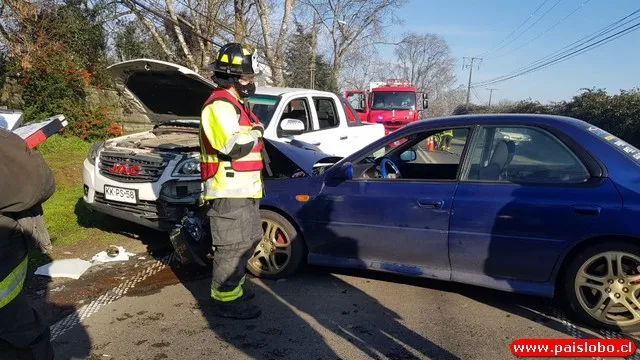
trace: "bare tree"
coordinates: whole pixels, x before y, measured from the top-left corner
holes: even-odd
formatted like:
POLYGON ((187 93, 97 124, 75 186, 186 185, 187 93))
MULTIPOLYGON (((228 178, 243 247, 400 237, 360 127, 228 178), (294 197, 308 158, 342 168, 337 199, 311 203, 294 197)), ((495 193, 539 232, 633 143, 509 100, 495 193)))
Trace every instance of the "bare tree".
POLYGON ((262 38, 263 42, 261 47, 265 58, 271 70, 272 76, 272 84, 276 86, 281 86, 285 84, 284 77, 285 43, 288 33, 288 27, 290 22, 290 18, 295 5, 295 0, 284 0, 283 5, 283 13, 278 32, 276 36, 272 38, 270 26, 270 12, 266 0, 254 0, 257 6, 257 10, 262 30, 262 38))
POLYGON ((428 116, 442 116, 451 115, 458 105, 464 105, 466 98, 466 87, 462 84, 455 88, 441 91, 435 99, 430 99, 429 108, 427 111, 428 116))
POLYGON ((155 40, 170 60, 183 63, 197 72, 209 63, 211 55, 214 51, 213 39, 219 38, 222 32, 234 33, 233 28, 227 21, 230 16, 229 2, 225 0, 120 0, 129 9, 151 34, 155 40))
POLYGON ((366 42, 371 43, 384 40, 386 27, 392 24, 397 24, 401 21, 395 17, 394 10, 402 6, 407 0, 302 0, 307 7, 316 15, 319 23, 328 34, 332 56, 333 75, 337 82, 340 77, 344 58, 356 42, 366 42))
POLYGON ((339 79, 339 88, 344 90, 349 89, 363 89, 368 88, 370 82, 377 81, 382 81, 393 76, 391 71, 393 70, 396 64, 378 60, 378 50, 373 46, 357 46, 346 54, 343 60, 341 75, 339 79))
POLYGON ((403 40, 398 44, 395 50, 395 54, 398 60, 398 73, 404 78, 412 82, 419 90, 428 92, 430 97, 437 98, 439 92, 448 91, 454 85, 456 78, 454 71, 455 61, 451 54, 451 50, 445 40, 440 36, 433 34, 426 34, 408 33, 403 35, 403 40))

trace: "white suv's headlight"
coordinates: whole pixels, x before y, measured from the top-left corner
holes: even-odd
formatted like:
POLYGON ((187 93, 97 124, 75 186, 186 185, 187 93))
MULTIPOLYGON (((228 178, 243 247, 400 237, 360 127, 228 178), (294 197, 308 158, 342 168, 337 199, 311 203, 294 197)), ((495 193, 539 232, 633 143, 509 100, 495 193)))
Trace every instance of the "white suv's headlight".
POLYGON ((173 176, 191 177, 200 175, 200 167, 199 158, 189 158, 184 160, 177 165, 173 173, 173 176))

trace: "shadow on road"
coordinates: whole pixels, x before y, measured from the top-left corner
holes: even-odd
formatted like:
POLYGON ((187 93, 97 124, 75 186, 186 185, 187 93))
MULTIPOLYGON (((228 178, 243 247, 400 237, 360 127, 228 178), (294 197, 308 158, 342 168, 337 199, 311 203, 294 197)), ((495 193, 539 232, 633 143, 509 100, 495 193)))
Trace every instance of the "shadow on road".
MULTIPOLYGON (((182 279, 183 284, 200 304, 202 312, 217 337, 241 351, 249 357, 262 359, 303 358, 316 359, 379 358, 383 356, 393 359, 414 359, 425 356, 436 359, 459 359, 456 356, 403 325, 401 317, 368 294, 334 276, 311 272, 293 277, 285 281, 255 280, 256 299, 250 300, 262 307, 263 315, 255 320, 233 320, 218 318, 213 315, 210 306, 209 284, 202 281, 194 282, 187 278, 182 279)), ((354 259, 358 259, 358 249, 355 241, 349 238, 339 237, 323 225, 328 223, 332 209, 328 208, 318 214, 314 208, 304 208, 300 211, 316 212, 317 222, 314 231, 333 239, 354 259)), ((175 271, 179 275, 185 271, 175 271)))

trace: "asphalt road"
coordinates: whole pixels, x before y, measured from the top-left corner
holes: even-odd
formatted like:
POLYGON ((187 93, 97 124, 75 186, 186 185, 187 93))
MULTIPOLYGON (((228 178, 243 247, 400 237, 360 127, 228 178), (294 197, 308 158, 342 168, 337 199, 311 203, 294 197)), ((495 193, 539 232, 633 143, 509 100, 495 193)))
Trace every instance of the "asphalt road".
POLYGON ((532 337, 566 338, 577 337, 620 337, 612 333, 598 333, 573 325, 548 301, 534 297, 516 295, 469 286, 424 279, 415 279, 380 273, 322 268, 312 268, 293 278, 280 282, 257 279, 249 279, 258 296, 252 301, 262 307, 264 313, 259 319, 240 321, 216 318, 210 314, 208 295, 210 277, 205 273, 200 276, 186 275, 179 267, 171 266, 156 273, 144 270, 149 276, 138 282, 122 297, 115 296, 87 305, 91 310, 82 312, 80 325, 69 320, 64 332, 55 338, 54 345, 59 359, 332 359, 515 359, 508 346, 514 339, 532 337))
POLYGON ((463 149, 464 143, 455 140, 451 143, 450 150, 446 151, 435 149, 432 151, 427 151, 427 149, 423 144, 418 148, 417 155, 416 163, 427 163, 446 164, 459 163, 463 149))

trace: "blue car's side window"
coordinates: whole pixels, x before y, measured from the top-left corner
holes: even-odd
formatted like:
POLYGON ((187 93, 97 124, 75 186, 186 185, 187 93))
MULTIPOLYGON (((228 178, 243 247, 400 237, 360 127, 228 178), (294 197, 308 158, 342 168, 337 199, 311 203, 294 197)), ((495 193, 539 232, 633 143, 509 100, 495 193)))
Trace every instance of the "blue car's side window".
POLYGON ((390 142, 375 149, 361 159, 354 162, 354 180, 389 180, 428 181, 445 181, 450 182, 456 180, 462 160, 462 155, 471 131, 469 128, 455 128, 451 129, 435 130, 418 132, 402 138, 392 138, 390 142))
POLYGON ((462 180, 534 184, 573 184, 586 182, 590 176, 589 172, 576 155, 558 139, 543 129, 531 127, 503 127, 487 126, 480 129, 469 155, 469 163, 463 175, 462 180))

